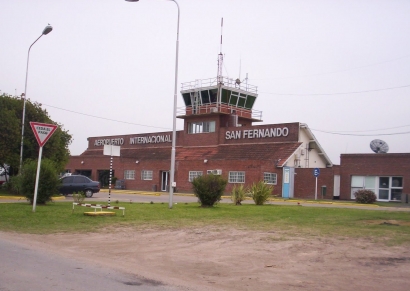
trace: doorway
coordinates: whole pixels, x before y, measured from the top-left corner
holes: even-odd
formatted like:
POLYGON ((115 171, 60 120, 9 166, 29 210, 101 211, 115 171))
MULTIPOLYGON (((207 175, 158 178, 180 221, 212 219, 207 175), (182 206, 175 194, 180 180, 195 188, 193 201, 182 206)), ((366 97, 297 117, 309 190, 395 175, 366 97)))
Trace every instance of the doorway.
POLYGON ((296 170, 292 167, 283 167, 282 187, 282 197, 285 198, 293 198, 294 196, 294 177, 295 173, 294 170, 296 170))
MULTIPOLYGON (((108 187, 109 185, 110 170, 97 170, 98 180, 99 181, 102 188, 108 187)), ((112 177, 114 177, 114 169, 112 172, 112 177)))
POLYGON ((165 191, 164 192, 168 191, 169 175, 169 171, 162 171, 161 174, 161 191, 165 191))

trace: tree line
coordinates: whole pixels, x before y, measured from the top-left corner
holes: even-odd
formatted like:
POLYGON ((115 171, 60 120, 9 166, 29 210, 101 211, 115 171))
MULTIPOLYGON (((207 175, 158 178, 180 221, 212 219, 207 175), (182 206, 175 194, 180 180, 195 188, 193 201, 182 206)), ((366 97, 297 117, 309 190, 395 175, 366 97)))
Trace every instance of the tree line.
MULTIPOLYGON (((56 168, 57 173, 63 171, 65 166, 68 162, 70 154, 68 146, 72 143, 72 135, 69 134, 68 130, 64 130, 63 125, 51 119, 47 111, 42 108, 42 103, 34 102, 26 99, 23 151, 23 163, 38 159, 39 147, 33 132, 30 126, 30 122, 38 122, 57 125, 57 129, 43 148, 42 159, 47 159, 52 161, 56 168)), ((0 168, 4 169, 4 173, 10 176, 16 176, 19 172, 21 136, 23 111, 23 105, 24 99, 4 93, 0 97, 0 168)))

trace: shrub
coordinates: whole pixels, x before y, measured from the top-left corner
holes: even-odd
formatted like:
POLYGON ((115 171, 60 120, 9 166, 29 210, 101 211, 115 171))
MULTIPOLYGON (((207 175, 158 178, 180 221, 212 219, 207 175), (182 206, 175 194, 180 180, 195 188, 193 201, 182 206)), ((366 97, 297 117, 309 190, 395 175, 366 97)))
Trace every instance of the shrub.
POLYGON ((377 198, 374 192, 370 190, 359 190, 354 193, 354 194, 357 203, 370 204, 375 202, 377 198))
POLYGON ((227 184, 227 180, 223 178, 219 175, 215 175, 209 174, 211 175, 199 176, 192 181, 193 189, 195 196, 198 197, 200 203, 202 207, 211 207, 218 202, 219 202, 227 184))
POLYGON ((5 183, 5 188, 8 192, 9 191, 14 194, 20 194, 21 192, 22 175, 18 175, 16 176, 11 176, 8 183, 5 183))
POLYGON ((74 202, 78 203, 82 203, 84 201, 85 197, 86 197, 84 192, 82 191, 77 191, 79 192, 75 192, 72 194, 74 202))
POLYGON ((239 186, 237 185, 234 186, 232 190, 231 197, 232 201, 236 204, 234 205, 241 205, 241 203, 244 199, 245 201, 246 194, 246 190, 242 183, 239 186))
POLYGON ((253 183, 249 190, 250 190, 250 194, 256 205, 263 205, 268 199, 270 197, 273 190, 273 186, 265 184, 263 181, 260 181, 256 183, 253 183))
MULTIPOLYGON (((53 161, 47 159, 43 159, 41 163, 40 171, 40 175, 38 184, 37 199, 36 204, 45 204, 50 201, 52 196, 58 192, 58 187, 61 182, 58 177, 57 168, 53 161)), ((32 205, 34 198, 35 184, 37 168, 37 161, 29 160, 24 164, 21 176, 21 192, 30 202, 32 205)))

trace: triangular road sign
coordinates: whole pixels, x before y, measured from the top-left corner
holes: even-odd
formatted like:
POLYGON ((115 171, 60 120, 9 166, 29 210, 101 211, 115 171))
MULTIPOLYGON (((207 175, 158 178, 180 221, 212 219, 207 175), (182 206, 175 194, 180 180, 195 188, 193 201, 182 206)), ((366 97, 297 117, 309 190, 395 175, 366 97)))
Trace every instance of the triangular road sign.
POLYGON ((41 123, 37 122, 30 122, 30 125, 33 131, 38 143, 40 147, 43 147, 44 145, 48 140, 57 128, 58 127, 57 125, 41 123))

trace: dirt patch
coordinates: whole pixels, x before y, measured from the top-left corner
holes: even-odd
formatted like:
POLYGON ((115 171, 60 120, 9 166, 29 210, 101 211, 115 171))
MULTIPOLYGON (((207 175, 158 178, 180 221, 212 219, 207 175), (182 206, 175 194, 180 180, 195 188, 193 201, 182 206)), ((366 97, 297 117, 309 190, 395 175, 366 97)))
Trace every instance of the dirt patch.
POLYGON ((284 232, 272 231, 254 231, 208 227, 197 229, 188 228, 175 230, 153 229, 136 229, 126 228, 103 230, 98 233, 84 234, 24 235, 19 234, 1 233, 2 236, 23 244, 30 242, 31 246, 50 250, 71 257, 75 256, 88 261, 107 266, 148 278, 154 282, 162 282, 180 287, 181 290, 252 290, 256 291, 271 290, 407 290, 410 283, 410 253, 407 247, 401 246, 389 247, 361 239, 339 239, 319 237, 294 237, 284 232))
POLYGON ((384 225, 401 226, 410 226, 410 222, 409 221, 391 220, 367 220, 363 223, 370 225, 384 225))

